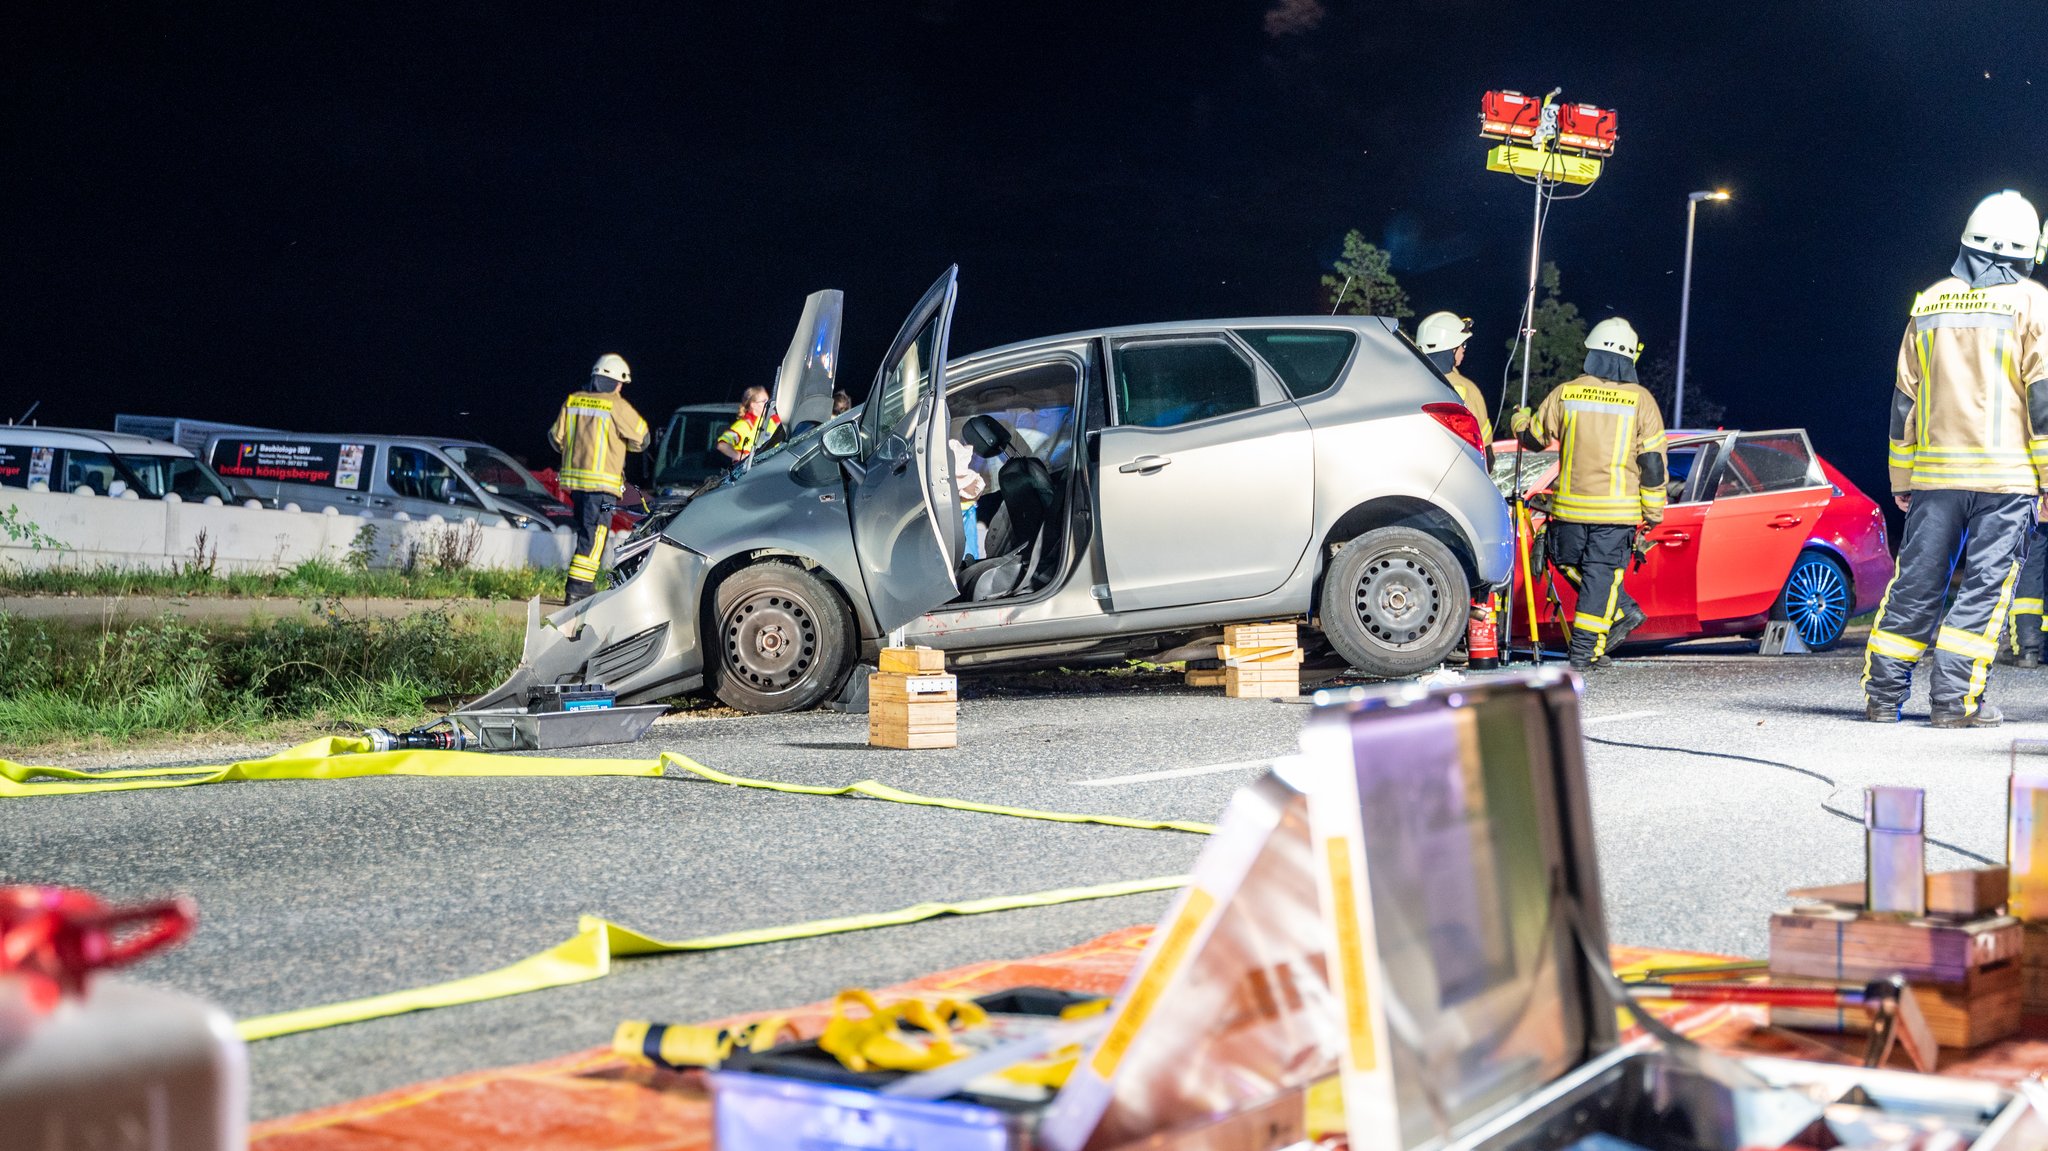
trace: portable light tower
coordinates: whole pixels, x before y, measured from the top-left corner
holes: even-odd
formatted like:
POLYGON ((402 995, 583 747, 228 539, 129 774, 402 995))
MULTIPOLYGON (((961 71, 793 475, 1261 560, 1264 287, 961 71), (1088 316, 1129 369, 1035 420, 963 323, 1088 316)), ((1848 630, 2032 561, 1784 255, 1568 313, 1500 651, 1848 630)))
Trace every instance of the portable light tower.
MULTIPOLYGON (((1510 174, 1534 187, 1534 213, 1527 288, 1518 336, 1522 354, 1522 377, 1518 409, 1527 407, 1543 228, 1560 184, 1581 188, 1565 200, 1585 194, 1600 175, 1618 140, 1616 112, 1593 105, 1556 102, 1562 89, 1554 89, 1540 99, 1512 91, 1494 90, 1482 95, 1480 136, 1497 142, 1487 153, 1487 169, 1510 174)), ((1528 517, 1521 489, 1522 452, 1517 451, 1510 491, 1516 557, 1525 563, 1531 650, 1536 663, 1543 662, 1535 605, 1536 571, 1526 570, 1527 556, 1524 539, 1528 517)), ((1505 657, 1512 653, 1513 612, 1511 575, 1501 648, 1505 657)))

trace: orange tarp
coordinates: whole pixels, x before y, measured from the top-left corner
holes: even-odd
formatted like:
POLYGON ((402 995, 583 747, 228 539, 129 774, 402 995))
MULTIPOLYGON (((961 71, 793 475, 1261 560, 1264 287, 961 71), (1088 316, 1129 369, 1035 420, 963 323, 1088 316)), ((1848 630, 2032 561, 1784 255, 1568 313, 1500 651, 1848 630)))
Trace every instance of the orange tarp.
MULTIPOLYGON (((465 1074, 257 1125, 252 1135, 252 1151, 710 1151, 710 1103, 699 1076, 655 1071, 627 1063, 601 1047, 537 1064, 465 1074)), ((920 995, 977 995, 1023 986, 1114 994, 1143 951, 1152 928, 1127 928, 1070 949, 1026 960, 993 962, 958 968, 877 992, 884 1002, 920 995)), ((1758 1008, 1704 1004, 1664 1015, 1675 1028, 1704 1043, 1733 1051, 1852 1061, 1860 1051, 1861 1037, 1807 1039, 1765 1028, 1758 1008)), ((1945 1051, 1942 1072, 2012 1082, 2048 1064, 2048 1019, 2024 1035, 1965 1055, 1945 1051)), ((1611 956, 1618 972, 1726 958, 1615 946, 1611 956)), ((816 1003, 791 1013, 764 1012, 717 1021, 717 1026, 733 1026, 775 1014, 786 1014, 799 1035, 815 1036, 830 1016, 830 1003, 816 1003)))

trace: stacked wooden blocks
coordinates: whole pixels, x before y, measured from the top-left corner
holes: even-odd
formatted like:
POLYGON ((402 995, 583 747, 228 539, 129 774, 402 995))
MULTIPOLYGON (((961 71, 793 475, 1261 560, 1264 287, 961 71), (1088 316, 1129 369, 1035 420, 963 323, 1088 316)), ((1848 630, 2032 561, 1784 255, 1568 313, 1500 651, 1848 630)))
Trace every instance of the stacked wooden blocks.
MULTIPOLYGON (((1861 898, 1861 885, 1796 892, 1793 897, 1837 901, 1805 903, 1771 917, 1769 967, 1772 984, 1789 985, 1854 983, 1904 974, 1937 1041, 1943 1047, 1972 1047, 2017 1033, 2022 1015, 2022 927, 2018 920, 1998 913, 2005 896, 2005 868, 1985 868, 1928 875, 1928 916, 1872 915, 1852 902, 1861 898)), ((1852 1032, 1868 1029, 1864 1012, 1776 1008, 1771 1022, 1784 1026, 1852 1032)))
POLYGON ((1225 643, 1217 648, 1218 658, 1224 662, 1224 685, 1227 697, 1292 697, 1300 694, 1299 671, 1302 660, 1297 624, 1270 624, 1232 625, 1225 628, 1225 643))
POLYGON ((944 652, 924 647, 882 649, 878 671, 869 677, 869 737, 871 746, 905 749, 948 748, 957 747, 957 677, 945 672, 944 652))

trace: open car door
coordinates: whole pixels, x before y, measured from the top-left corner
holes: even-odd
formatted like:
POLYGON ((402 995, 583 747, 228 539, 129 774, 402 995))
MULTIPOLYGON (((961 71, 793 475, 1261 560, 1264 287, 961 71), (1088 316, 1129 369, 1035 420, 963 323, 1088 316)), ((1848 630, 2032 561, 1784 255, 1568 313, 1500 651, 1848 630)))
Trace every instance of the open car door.
POLYGON ((770 410, 779 418, 783 427, 792 431, 829 419, 837 378, 840 335, 843 316, 843 291, 828 288, 808 295, 791 342, 778 372, 770 410))
POLYGON ((1698 615, 1703 622, 1739 620, 1762 616, 1769 611, 1818 518, 1834 494, 1813 453, 1803 429, 1737 433, 1710 480, 1698 572, 1698 615))
POLYGON ((930 288, 902 326, 882 362, 861 417, 861 459, 850 462, 853 538, 876 623, 886 633, 947 602, 958 594, 955 572, 964 551, 964 526, 948 437, 950 424, 945 402, 944 365, 951 317, 957 293, 957 266, 949 268, 930 288))

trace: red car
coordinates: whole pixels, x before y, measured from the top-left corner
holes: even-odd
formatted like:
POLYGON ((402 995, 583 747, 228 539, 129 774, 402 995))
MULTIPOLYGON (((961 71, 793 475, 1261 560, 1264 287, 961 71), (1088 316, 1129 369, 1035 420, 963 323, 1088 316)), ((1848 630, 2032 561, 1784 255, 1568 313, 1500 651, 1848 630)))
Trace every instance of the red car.
MULTIPOLYGON (((1837 643, 1850 616, 1875 609, 1894 570, 1883 516, 1877 504, 1813 451, 1803 429, 1769 431, 1677 431, 1668 435, 1669 501, 1665 519, 1647 535, 1655 543, 1643 565, 1629 569, 1623 584, 1648 615, 1629 642, 1662 643, 1696 637, 1758 633, 1768 620, 1788 619, 1809 647, 1820 651, 1837 643)), ((1495 443, 1494 478, 1507 494, 1520 458, 1521 490, 1534 496, 1549 491, 1558 472, 1556 451, 1521 453, 1513 440, 1495 443)), ((1539 584, 1533 598, 1538 625, 1545 639, 1562 643, 1576 596, 1568 583, 1551 572, 1550 591, 1539 584)), ((1531 596, 1520 555, 1516 560, 1513 633, 1527 635, 1531 596)))

